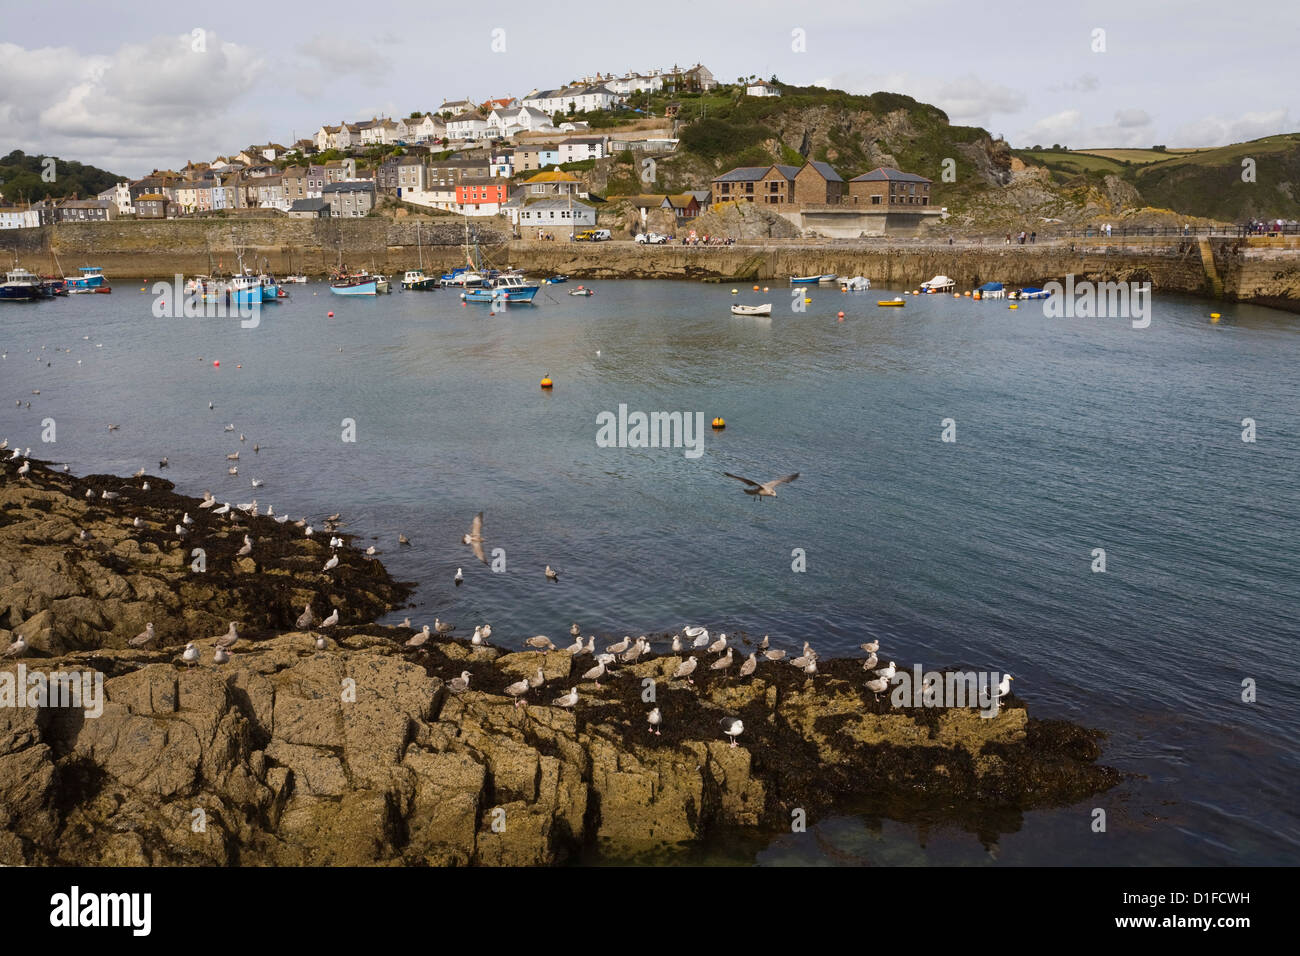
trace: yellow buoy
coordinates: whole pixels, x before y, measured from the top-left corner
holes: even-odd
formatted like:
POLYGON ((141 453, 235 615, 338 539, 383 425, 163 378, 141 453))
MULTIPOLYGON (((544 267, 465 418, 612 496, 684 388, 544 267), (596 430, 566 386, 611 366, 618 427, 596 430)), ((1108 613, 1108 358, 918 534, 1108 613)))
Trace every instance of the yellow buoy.
POLYGON ((1211 313, 1211 320, 1212 324, 1217 324, 1220 320, 1221 316, 1217 313, 1211 313))
POLYGON ((726 427, 725 419, 719 416, 714 418, 712 421, 712 427, 716 430, 720 430, 726 427))
POLYGON ((804 303, 807 304, 811 304, 813 300, 809 297, 805 297, 804 299, 804 303))
POLYGON ((737 295, 738 293, 738 289, 733 288, 731 291, 732 296, 733 295, 737 295))
POLYGON ((1009 305, 1009 309, 1012 310, 1016 310, 1018 307, 1018 305, 1014 303, 1010 304, 1009 305))
POLYGON ((970 296, 973 294, 969 291, 963 293, 964 296, 970 296))
POLYGON ((953 295, 954 298, 960 298, 960 296, 959 294, 954 292, 953 295))
POLYGON ((540 386, 544 389, 549 389, 553 387, 552 379, 548 376, 542 378, 540 382, 540 386))

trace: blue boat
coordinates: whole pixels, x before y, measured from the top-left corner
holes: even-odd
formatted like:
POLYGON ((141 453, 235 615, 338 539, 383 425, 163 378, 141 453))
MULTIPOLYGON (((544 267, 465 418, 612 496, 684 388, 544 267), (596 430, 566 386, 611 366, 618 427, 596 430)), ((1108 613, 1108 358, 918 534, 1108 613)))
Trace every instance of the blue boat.
POLYGON ((260 305, 263 301, 263 289, 262 284, 258 276, 245 274, 232 277, 227 289, 232 305, 260 305))
POLYGON ((790 282, 793 284, 816 284, 820 282, 830 282, 838 277, 834 274, 818 274, 809 276, 791 277, 790 282))
POLYGON ((463 301, 470 302, 507 303, 531 303, 539 290, 540 286, 527 283, 521 276, 507 273, 486 281, 483 287, 468 289, 460 294, 463 301))
POLYGON ((1022 288, 1018 293, 1013 293, 1012 298, 1023 299, 1040 299, 1049 297, 1051 293, 1040 288, 1032 287, 1022 288))
POLYGON ((43 292, 41 278, 24 269, 16 267, 4 275, 4 281, 0 283, 0 300, 11 301, 35 301, 39 299, 49 297, 43 292))
POLYGON ((549 284, 559 284, 568 282, 568 277, 564 275, 556 275, 547 280, 549 284))
POLYGON ((279 288, 275 280, 271 275, 263 274, 258 277, 262 291, 262 302, 275 302, 281 297, 279 288))
POLYGON ((79 267, 80 275, 73 277, 66 277, 64 281, 69 292, 78 293, 91 292, 105 284, 105 278, 100 267, 91 266, 79 267))

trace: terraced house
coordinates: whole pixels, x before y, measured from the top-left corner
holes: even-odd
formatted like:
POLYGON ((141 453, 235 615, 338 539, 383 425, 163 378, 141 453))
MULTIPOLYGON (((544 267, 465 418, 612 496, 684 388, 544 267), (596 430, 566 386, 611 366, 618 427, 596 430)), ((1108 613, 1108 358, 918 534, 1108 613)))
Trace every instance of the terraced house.
POLYGON ((850 204, 886 207, 929 206, 931 179, 889 167, 881 167, 853 179, 848 183, 849 197, 850 204))

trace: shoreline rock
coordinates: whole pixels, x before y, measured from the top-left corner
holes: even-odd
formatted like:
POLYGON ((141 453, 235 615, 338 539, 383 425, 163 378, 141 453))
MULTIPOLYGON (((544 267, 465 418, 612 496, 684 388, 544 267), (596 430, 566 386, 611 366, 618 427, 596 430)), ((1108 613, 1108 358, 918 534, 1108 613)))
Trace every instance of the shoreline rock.
MULTIPOLYGON (((1014 696, 990 719, 969 708, 898 710, 864 690, 861 660, 819 660, 815 679, 786 663, 765 662, 747 679, 698 668, 693 685, 670 677, 682 656, 666 653, 611 669, 598 688, 578 678, 593 662, 561 651, 517 651, 434 635, 421 649, 404 646, 411 630, 364 624, 339 627, 320 651, 311 634, 277 622, 296 612, 290 596, 317 586, 313 565, 276 577, 271 566, 228 572, 237 600, 217 589, 192 617, 210 638, 158 621, 163 647, 145 650, 126 647, 120 622, 67 639, 52 632, 31 657, 0 662, 0 678, 18 669, 103 674, 103 713, 93 718, 77 708, 0 707, 0 863, 103 865, 546 865, 588 858, 634 859, 688 845, 732 826, 767 833, 788 832, 795 809, 810 820, 845 810, 950 823, 987 837, 1017 827, 1024 811, 1075 802, 1117 784, 1120 774, 1099 764, 1098 733, 1063 722, 1032 719, 1014 696), (212 663, 218 622, 237 606, 266 628, 239 641, 226 664, 212 663), (517 708, 503 688, 540 667, 547 679, 517 708), (733 749, 718 725, 721 716, 741 717, 746 729, 733 749), (200 647, 199 666, 187 667, 178 657, 186 639, 200 647), (549 703, 575 685, 580 699, 572 710, 549 703), (654 705, 663 713, 662 735, 652 735, 645 716, 654 705), (449 681, 468 670, 469 690, 454 694, 449 681), (257 587, 236 581, 239 576, 274 579, 257 587), (271 593, 279 596, 266 610, 253 605, 271 593)), ((194 503, 152 477, 154 503, 133 492, 78 512, 76 492, 91 482, 130 483, 133 479, 59 476, 35 465, 26 481, 5 461, 0 486, 1 622, 11 630, 34 596, 51 602, 51 629, 67 612, 89 629, 94 617, 73 599, 101 581, 84 566, 105 567, 129 589, 156 578, 168 548, 132 550, 111 533, 144 507, 194 509, 194 503), (110 546, 70 561, 78 520, 102 531, 110 546), (23 577, 11 556, 15 548, 49 574, 23 577), (23 596, 15 591, 43 582, 46 589, 23 596)), ((380 564, 350 553, 338 587, 348 589, 347 610, 404 599, 409 589, 390 580, 380 564)), ((268 531, 267 558, 296 563, 302 551, 268 531)), ((649 636, 659 649, 672 635, 649 636)))

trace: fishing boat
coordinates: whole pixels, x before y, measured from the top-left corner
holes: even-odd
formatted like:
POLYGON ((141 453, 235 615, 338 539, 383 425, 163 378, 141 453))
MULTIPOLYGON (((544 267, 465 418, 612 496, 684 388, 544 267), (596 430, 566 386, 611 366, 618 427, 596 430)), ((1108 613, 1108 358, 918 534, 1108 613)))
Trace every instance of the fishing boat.
POLYGON ((766 304, 749 306, 740 304, 734 304, 730 307, 732 315, 749 316, 770 316, 772 312, 772 306, 770 302, 766 304))
POLYGON ((870 280, 862 276, 856 276, 849 279, 842 280, 840 284, 841 290, 846 292, 865 291, 870 289, 870 280))
POLYGON ((426 275, 422 269, 406 270, 401 281, 401 287, 406 290, 428 290, 437 288, 439 280, 435 277, 426 275))
POLYGON ((594 294, 592 290, 580 285, 577 289, 569 291, 569 296, 590 296, 594 294))
POLYGON ((944 275, 937 275, 919 286, 926 294, 952 291, 956 284, 954 280, 944 275))
POLYGON ((69 293, 83 293, 92 292, 106 284, 106 280, 100 267, 92 266, 83 266, 78 269, 79 275, 71 277, 64 277, 69 293))
POLYGON ((905 301, 902 297, 898 297, 888 300, 878 300, 877 305, 881 307, 902 307, 905 305, 905 301))
POLYGON ((391 292, 390 283, 388 277, 381 274, 375 274, 374 277, 376 284, 376 292, 379 294, 387 294, 391 292))
POLYGON ((282 298, 287 298, 287 293, 278 288, 276 280, 271 276, 267 274, 260 274, 258 278, 262 288, 262 302, 272 302, 282 298))
POLYGON ((520 275, 513 273, 504 273, 493 279, 486 280, 480 288, 469 289, 461 293, 462 300, 470 302, 514 302, 531 303, 540 288, 537 284, 530 284, 520 275))
POLYGON ((568 282, 568 277, 564 275, 551 276, 547 281, 548 284, 559 284, 568 282))
POLYGON ((0 285, 0 300, 9 301, 34 301, 48 296, 42 293, 42 282, 40 277, 22 268, 16 267, 5 274, 4 280, 0 285))
POLYGON ((260 305, 263 301, 264 290, 259 276, 246 273, 231 277, 227 285, 228 300, 236 305, 260 305))
POLYGON ((793 284, 817 284, 823 282, 832 282, 838 277, 834 274, 815 274, 817 275, 791 277, 790 282, 793 284))
POLYGON ((364 273, 360 274, 340 276, 331 281, 330 290, 333 294, 346 295, 377 295, 377 277, 364 273))
POLYGON ((292 274, 282 278, 281 282, 285 284, 304 284, 308 281, 306 276, 301 274, 292 274))

